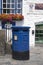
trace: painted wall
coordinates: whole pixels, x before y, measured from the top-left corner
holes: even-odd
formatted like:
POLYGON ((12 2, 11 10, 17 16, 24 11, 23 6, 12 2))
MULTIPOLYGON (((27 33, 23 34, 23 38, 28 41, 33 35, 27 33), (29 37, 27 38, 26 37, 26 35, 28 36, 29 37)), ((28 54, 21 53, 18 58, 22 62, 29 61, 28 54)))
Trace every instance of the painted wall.
POLYGON ((35 23, 37 22, 41 22, 42 21, 43 23, 43 10, 41 11, 35 11, 34 7, 31 9, 30 10, 29 6, 32 2, 33 6, 35 6, 35 2, 36 3, 40 2, 38 3, 42 2, 41 3, 43 2, 42 0, 33 0, 35 1, 31 0, 30 1, 28 0, 23 0, 23 7, 22 5, 23 9, 22 12, 24 16, 24 18, 23 22, 16 22, 16 26, 27 26, 31 27, 30 30, 29 37, 30 37, 29 41, 30 45, 31 48, 31 46, 34 47, 35 45, 35 23), (32 34, 32 30, 34 30, 34 34, 32 34))

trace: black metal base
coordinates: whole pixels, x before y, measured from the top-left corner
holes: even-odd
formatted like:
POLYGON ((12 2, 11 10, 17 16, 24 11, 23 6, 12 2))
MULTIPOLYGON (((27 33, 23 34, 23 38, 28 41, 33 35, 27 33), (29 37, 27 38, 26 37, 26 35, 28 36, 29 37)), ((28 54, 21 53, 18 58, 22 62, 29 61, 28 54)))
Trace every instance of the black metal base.
POLYGON ((28 60, 30 56, 29 53, 29 51, 21 52, 12 51, 12 58, 18 60, 28 60))

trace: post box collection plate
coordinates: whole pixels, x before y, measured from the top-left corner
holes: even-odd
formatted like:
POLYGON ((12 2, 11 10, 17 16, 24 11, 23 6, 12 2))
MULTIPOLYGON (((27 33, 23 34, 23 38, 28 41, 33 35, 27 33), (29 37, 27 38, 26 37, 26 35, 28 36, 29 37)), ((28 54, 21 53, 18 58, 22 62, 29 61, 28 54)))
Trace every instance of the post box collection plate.
POLYGON ((18 35, 14 35, 14 40, 16 41, 18 37, 16 36, 18 35))

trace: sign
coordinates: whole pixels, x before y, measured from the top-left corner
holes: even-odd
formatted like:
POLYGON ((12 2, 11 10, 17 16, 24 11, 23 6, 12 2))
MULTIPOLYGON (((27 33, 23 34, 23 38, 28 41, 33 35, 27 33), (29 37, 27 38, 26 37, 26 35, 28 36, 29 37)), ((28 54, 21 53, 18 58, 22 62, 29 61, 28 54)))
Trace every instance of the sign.
POLYGON ((17 40, 17 35, 14 35, 14 40, 17 40))
POLYGON ((29 3, 28 6, 29 9, 28 14, 35 14, 38 15, 36 14, 41 15, 43 14, 43 3, 29 3))

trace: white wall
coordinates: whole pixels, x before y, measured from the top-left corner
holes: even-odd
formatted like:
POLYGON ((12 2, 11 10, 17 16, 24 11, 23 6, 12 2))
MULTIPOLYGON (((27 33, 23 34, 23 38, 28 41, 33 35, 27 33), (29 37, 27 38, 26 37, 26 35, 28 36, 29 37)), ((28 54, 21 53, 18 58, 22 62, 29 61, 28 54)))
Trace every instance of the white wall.
POLYGON ((43 1, 41 0, 29 0, 31 1, 27 0, 23 0, 23 8, 22 12, 24 16, 24 20, 21 22, 16 22, 16 26, 29 26, 30 27, 30 31, 29 35, 30 39, 29 40, 30 46, 33 46, 34 48, 35 44, 35 34, 36 33, 32 34, 32 30, 34 30, 35 33, 35 25, 36 22, 40 22, 43 21, 43 11, 35 11, 33 6, 33 8, 31 11, 29 8, 30 3, 32 3, 34 5, 34 3, 39 3, 37 2, 41 3, 40 2, 42 3, 43 1), (35 13, 35 14, 34 15, 34 13, 35 13))

